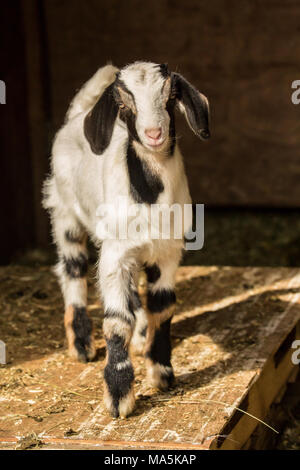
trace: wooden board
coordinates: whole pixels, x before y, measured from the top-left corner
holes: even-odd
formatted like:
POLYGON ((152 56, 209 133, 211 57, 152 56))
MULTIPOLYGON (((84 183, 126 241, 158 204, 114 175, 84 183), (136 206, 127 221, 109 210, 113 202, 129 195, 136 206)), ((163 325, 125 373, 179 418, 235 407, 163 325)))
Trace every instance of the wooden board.
POLYGON ((137 398, 136 408, 132 416, 123 420, 110 418, 102 404, 102 373, 104 362, 104 343, 101 331, 103 312, 97 301, 97 295, 91 284, 89 294, 89 309, 96 328, 97 361, 84 365, 67 358, 65 353, 62 314, 63 308, 61 296, 54 276, 49 268, 0 267, 0 283, 2 287, 0 295, 0 337, 7 345, 9 364, 0 367, 0 448, 13 448, 22 437, 34 432, 43 442, 42 448, 96 448, 118 449, 122 448, 171 449, 240 449, 247 442, 258 423, 255 419, 236 410, 236 406, 263 420, 271 404, 296 367, 291 360, 291 344, 300 333, 295 329, 300 317, 300 271, 296 269, 208 267, 183 267, 178 270, 176 291, 178 302, 172 326, 173 362, 177 379, 175 388, 164 394, 150 388, 145 379, 144 359, 133 354, 136 377, 135 389, 137 398))

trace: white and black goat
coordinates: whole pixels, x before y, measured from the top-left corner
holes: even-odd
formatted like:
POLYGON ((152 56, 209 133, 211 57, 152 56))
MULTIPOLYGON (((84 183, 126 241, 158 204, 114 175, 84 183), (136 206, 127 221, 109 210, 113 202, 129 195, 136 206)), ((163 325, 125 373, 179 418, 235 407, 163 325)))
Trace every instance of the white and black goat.
POLYGON ((166 389, 174 379, 171 361, 170 325, 175 303, 174 278, 181 256, 184 238, 171 240, 138 238, 116 239, 99 237, 97 228, 99 221, 98 209, 103 203, 114 207, 119 196, 129 204, 139 203, 145 209, 154 204, 190 204, 191 200, 181 154, 176 141, 174 112, 176 103, 185 115, 189 125, 196 135, 204 139, 209 137, 207 99, 179 74, 169 72, 167 66, 144 62, 137 62, 119 70, 111 65, 101 68, 81 89, 72 101, 63 126, 56 135, 52 155, 52 172, 44 187, 44 206, 50 211, 54 236, 59 258, 57 270, 65 302, 65 324, 69 354, 81 361, 91 360, 95 357, 92 323, 87 313, 87 236, 91 237, 99 248, 98 281, 105 313, 103 327, 107 348, 107 357, 104 371, 105 387, 104 401, 112 416, 127 416, 134 408, 134 373, 129 354, 129 345, 133 344, 138 349, 144 349, 150 383, 155 387, 166 389), (137 277, 140 270, 145 270, 148 279, 147 308, 144 312, 137 290, 137 277))

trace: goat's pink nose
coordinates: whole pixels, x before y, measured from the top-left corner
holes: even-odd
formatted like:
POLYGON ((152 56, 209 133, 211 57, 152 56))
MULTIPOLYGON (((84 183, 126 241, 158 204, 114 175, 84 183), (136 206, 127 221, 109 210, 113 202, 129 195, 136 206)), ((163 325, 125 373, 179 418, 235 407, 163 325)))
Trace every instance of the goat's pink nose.
POLYGON ((156 140, 160 138, 161 134, 161 128, 150 128, 145 130, 145 134, 152 139, 156 140))

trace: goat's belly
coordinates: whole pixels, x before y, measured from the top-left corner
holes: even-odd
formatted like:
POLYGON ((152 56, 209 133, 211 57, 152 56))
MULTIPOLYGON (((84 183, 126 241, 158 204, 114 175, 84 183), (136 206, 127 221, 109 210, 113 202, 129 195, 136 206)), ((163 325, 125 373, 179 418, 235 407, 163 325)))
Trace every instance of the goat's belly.
POLYGON ((183 207, 178 204, 178 210, 172 211, 168 205, 164 207, 157 205, 157 208, 139 205, 129 205, 125 203, 122 207, 114 204, 100 204, 95 214, 93 214, 93 219, 92 223, 95 233, 99 239, 111 239, 137 241, 139 243, 144 240, 146 242, 157 242, 162 241, 177 243, 184 238, 184 234, 189 228, 186 223, 187 219, 183 211, 183 207))

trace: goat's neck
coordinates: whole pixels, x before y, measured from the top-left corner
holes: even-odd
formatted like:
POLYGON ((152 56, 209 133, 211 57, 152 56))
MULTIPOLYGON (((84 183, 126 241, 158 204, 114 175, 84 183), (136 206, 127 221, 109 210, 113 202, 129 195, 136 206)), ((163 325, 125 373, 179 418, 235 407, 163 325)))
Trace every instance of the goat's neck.
POLYGON ((143 145, 136 141, 134 141, 130 144, 134 146, 133 147, 138 157, 145 161, 152 167, 157 170, 161 170, 166 162, 171 158, 169 152, 168 153, 169 144, 167 141, 166 144, 159 152, 152 151, 144 147, 143 145))

